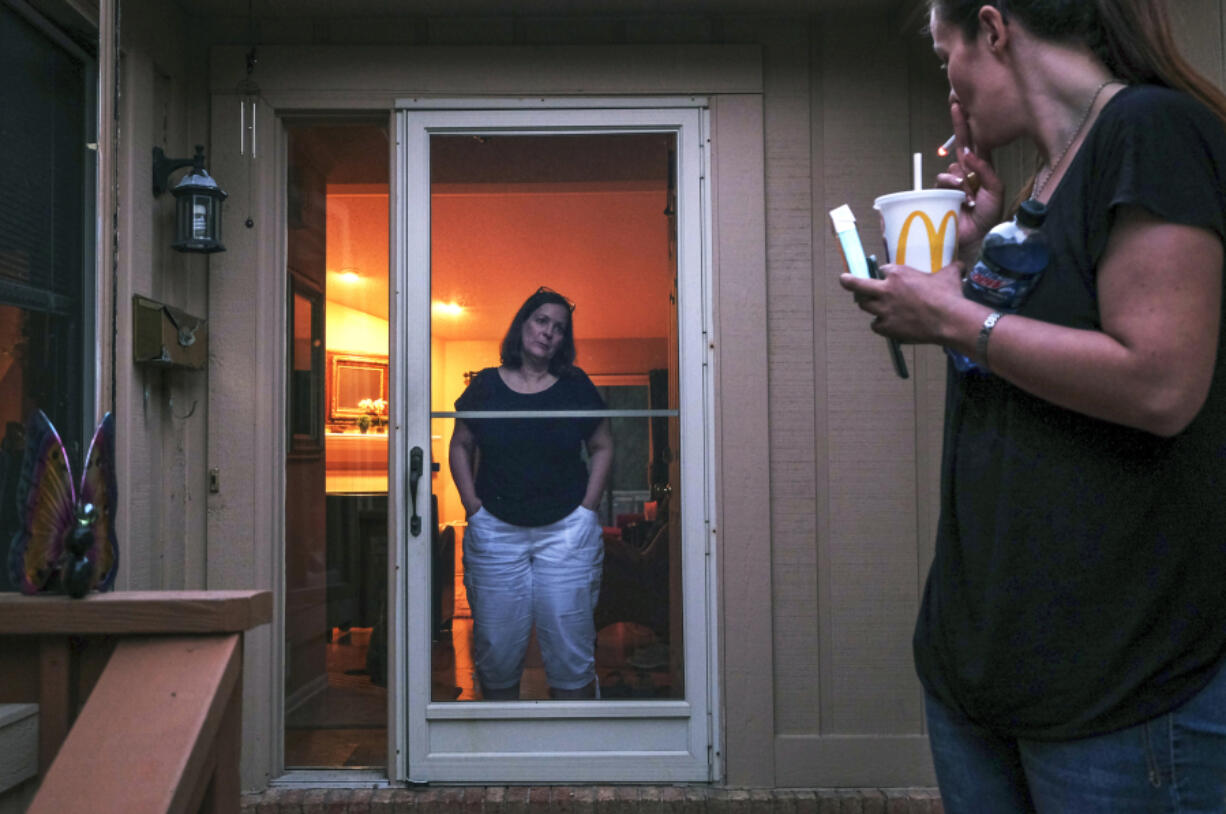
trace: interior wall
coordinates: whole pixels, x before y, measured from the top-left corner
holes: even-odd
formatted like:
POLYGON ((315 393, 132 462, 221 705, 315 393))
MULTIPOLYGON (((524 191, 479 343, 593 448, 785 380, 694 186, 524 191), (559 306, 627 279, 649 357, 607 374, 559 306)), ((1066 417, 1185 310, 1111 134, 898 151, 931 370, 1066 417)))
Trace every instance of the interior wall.
POLYGON ((346 352, 388 356, 388 320, 341 304, 333 300, 327 300, 325 311, 327 351, 346 352))
POLYGON ((520 304, 541 285, 555 289, 575 303, 574 322, 577 339, 666 336, 671 262, 669 258, 664 178, 660 177, 654 190, 600 190, 580 182, 577 189, 540 192, 437 194, 431 196, 433 298, 460 301, 467 311, 453 325, 437 318, 435 329, 445 336, 501 338, 520 304))

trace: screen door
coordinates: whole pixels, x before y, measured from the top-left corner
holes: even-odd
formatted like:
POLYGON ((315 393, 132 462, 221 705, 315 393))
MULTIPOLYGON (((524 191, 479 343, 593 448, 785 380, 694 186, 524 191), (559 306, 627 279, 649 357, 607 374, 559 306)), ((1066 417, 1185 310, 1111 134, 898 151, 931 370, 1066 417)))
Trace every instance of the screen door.
POLYGON ((393 365, 390 409, 398 426, 391 482, 404 503, 394 535, 400 542, 399 674, 407 688, 403 743, 408 779, 489 782, 707 780, 713 733, 709 514, 707 298, 703 201, 705 111, 698 101, 672 107, 590 106, 405 100, 397 114, 398 166, 395 174, 393 365))

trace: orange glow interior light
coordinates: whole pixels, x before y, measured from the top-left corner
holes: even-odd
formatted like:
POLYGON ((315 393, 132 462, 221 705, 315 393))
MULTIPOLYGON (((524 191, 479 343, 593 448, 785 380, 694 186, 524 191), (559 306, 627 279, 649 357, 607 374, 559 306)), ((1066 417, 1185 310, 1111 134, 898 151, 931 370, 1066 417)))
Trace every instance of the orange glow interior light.
POLYGON ((457 317, 462 315, 464 311, 464 307, 456 302, 442 302, 436 300, 432 302, 432 313, 439 316, 457 317))

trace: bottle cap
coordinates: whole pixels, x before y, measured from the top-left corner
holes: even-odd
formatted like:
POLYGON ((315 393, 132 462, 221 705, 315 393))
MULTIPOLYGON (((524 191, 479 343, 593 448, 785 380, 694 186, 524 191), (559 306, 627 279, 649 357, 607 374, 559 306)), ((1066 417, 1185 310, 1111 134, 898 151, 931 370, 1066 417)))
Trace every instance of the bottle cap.
POLYGON ((1047 214, 1047 209, 1046 205, 1038 201, 1031 199, 1027 199, 1021 203, 1016 217, 1019 224, 1029 228, 1037 228, 1041 226, 1045 219, 1047 214))

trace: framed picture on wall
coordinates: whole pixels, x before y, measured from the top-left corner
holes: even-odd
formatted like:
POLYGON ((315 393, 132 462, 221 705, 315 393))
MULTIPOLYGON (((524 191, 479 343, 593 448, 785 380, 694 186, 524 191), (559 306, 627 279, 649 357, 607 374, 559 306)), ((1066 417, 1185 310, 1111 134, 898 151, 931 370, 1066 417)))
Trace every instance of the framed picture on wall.
POLYGON ((386 356, 336 352, 327 352, 327 388, 328 420, 330 424, 357 424, 363 416, 386 420, 388 400, 388 360, 386 356))

